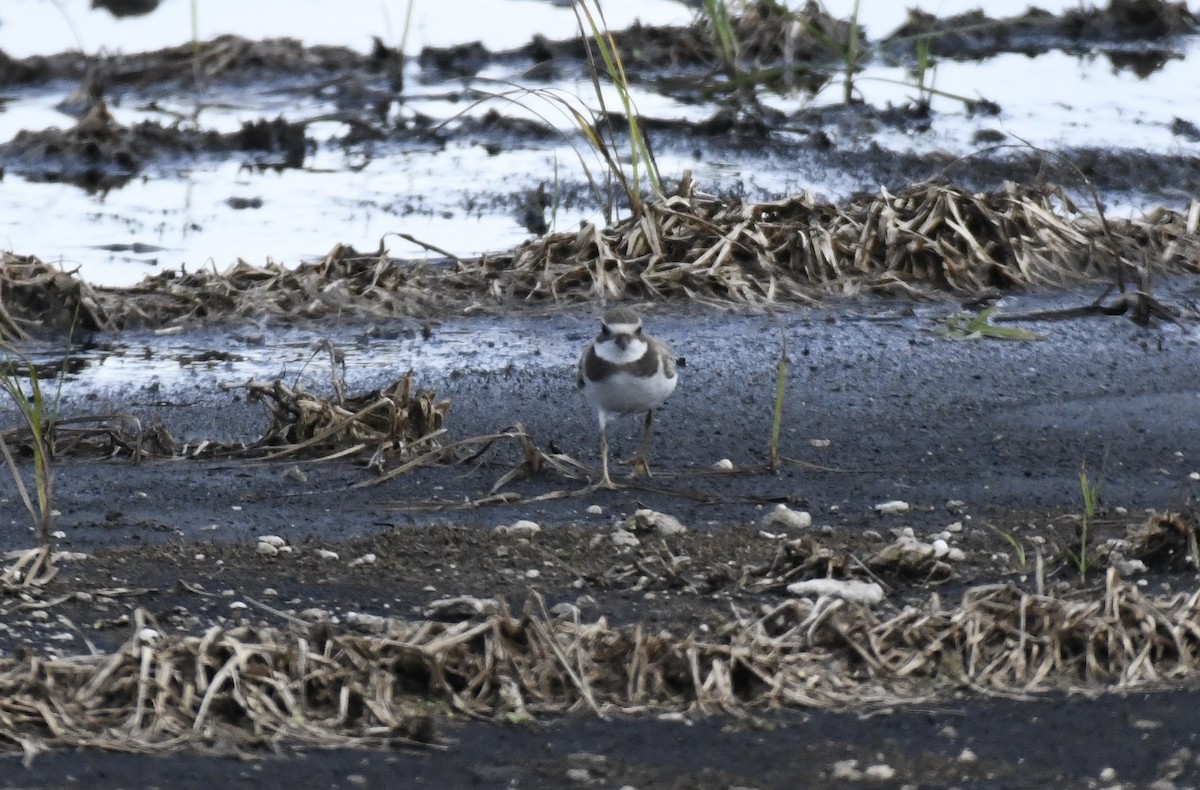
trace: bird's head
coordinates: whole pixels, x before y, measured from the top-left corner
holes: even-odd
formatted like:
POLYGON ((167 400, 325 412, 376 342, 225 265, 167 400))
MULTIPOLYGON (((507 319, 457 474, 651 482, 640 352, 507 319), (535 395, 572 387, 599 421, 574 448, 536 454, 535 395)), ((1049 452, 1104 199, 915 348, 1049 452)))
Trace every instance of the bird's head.
POLYGON ((602 319, 600 333, 597 337, 597 345, 613 345, 620 356, 640 357, 645 350, 646 343, 642 330, 641 318, 632 310, 621 308, 609 312, 602 319))

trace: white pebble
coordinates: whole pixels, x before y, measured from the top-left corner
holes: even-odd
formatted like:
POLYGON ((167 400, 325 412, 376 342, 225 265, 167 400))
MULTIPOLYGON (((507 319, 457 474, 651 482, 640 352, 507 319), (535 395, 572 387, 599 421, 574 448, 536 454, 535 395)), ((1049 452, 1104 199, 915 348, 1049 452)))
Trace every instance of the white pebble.
POLYGON ((588 507, 586 511, 589 515, 599 515, 603 514, 603 508, 597 504, 593 504, 588 507))
POLYGON ((685 533, 687 529, 678 519, 673 516, 648 509, 638 509, 635 513, 630 525, 635 529, 650 529, 662 536, 673 536, 685 533))
POLYGON ((896 771, 893 767, 885 764, 877 764, 867 767, 863 773, 865 778, 874 781, 889 781, 895 777, 896 771))
POLYGON ((876 504, 873 509, 882 514, 901 514, 910 511, 910 503, 900 500, 893 500, 884 503, 876 504))
POLYGON ((1200 481, 1200 472, 1193 472, 1188 475, 1189 479, 1196 481, 1200 481))
POLYGON ((350 566, 352 567, 364 565, 373 565, 377 560, 377 556, 373 553, 367 553, 350 562, 350 566))
POLYGON ((723 458, 712 465, 712 468, 720 470, 729 471, 734 470, 734 464, 729 458, 723 458))
POLYGON ((961 533, 963 530, 963 525, 961 521, 957 521, 947 526, 945 531, 951 533, 961 533))
POLYGON ((973 763, 977 761, 977 756, 970 748, 964 748, 956 760, 961 763, 973 763))
POLYGON ((278 535, 260 535, 258 538, 259 543, 265 543, 273 546, 279 548, 286 545, 286 540, 278 535))
POLYGON ((539 524, 530 520, 522 519, 515 522, 509 526, 509 534, 527 537, 539 533, 542 529, 539 524))
POLYGON ((828 596, 865 604, 873 604, 881 602, 884 596, 882 587, 878 583, 853 580, 842 580, 822 578, 795 582, 787 586, 788 593, 795 595, 815 595, 819 597, 828 596))
POLYGON ((256 551, 260 555, 271 557, 277 556, 280 553, 280 549, 275 545, 265 542, 258 542, 256 551))
POLYGON ((809 529, 813 524, 810 512, 793 510, 783 503, 778 503, 775 508, 764 516, 761 521, 761 526, 765 528, 802 529, 809 529))
POLYGON ((640 545, 640 540, 632 533, 626 530, 618 528, 610 536, 613 543, 618 546, 623 547, 635 547, 640 545))
POLYGON ((933 555, 936 558, 940 558, 947 555, 950 550, 946 541, 940 538, 932 541, 933 555))
POLYGON ((541 574, 539 570, 535 569, 530 569, 526 571, 525 576, 528 579, 535 579, 540 578, 541 574))
POLYGON ((340 557, 337 552, 326 549, 319 549, 315 552, 318 558, 325 560, 336 560, 340 557))

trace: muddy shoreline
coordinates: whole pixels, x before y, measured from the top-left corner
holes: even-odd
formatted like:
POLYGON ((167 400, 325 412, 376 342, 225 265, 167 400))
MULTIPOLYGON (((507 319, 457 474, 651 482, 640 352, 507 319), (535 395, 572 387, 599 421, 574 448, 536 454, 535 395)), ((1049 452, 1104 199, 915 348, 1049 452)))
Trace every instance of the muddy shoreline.
MULTIPOLYGON (((454 502, 487 496, 493 483, 519 460, 517 448, 502 448, 472 465, 424 468, 384 485, 349 491, 371 473, 349 462, 303 463, 305 483, 290 474, 294 462, 63 460, 56 473, 61 548, 90 555, 65 567, 52 589, 94 591, 84 598, 59 601, 48 620, 10 606, 5 650, 116 650, 126 640, 137 607, 154 614, 156 628, 188 634, 215 622, 280 623, 274 612, 322 611, 335 618, 417 616, 444 596, 500 596, 518 609, 534 594, 552 606, 579 606, 583 617, 673 630, 716 627, 733 607, 747 612, 779 600, 779 592, 751 593, 733 582, 737 569, 768 565, 780 538, 764 537, 761 519, 778 501, 812 513, 817 540, 868 557, 906 525, 927 536, 958 520, 966 557, 940 585, 888 574, 894 605, 936 592, 950 602, 971 586, 996 582, 1030 585, 1032 565, 1019 565, 1004 532, 1053 557, 1048 582, 1073 589, 1080 582, 1062 553, 1074 541, 1081 463, 1104 473, 1100 540, 1118 536, 1148 509, 1186 511, 1197 494, 1193 411, 1200 396, 1191 373, 1199 341, 1192 327, 1139 327, 1122 317, 1026 322, 1044 341, 950 341, 934 332, 945 307, 925 306, 915 315, 893 303, 869 299, 834 309, 765 316, 648 310, 647 322, 686 359, 680 390, 660 415, 654 453, 660 477, 618 492, 461 509, 454 502), (690 527, 687 537, 670 540, 672 554, 691 557, 685 588, 632 585, 619 550, 596 544, 643 506, 674 515, 690 527), (764 461, 779 335, 792 354, 784 452, 804 462, 775 476, 763 471, 712 476, 705 467, 725 456, 744 469, 764 461), (492 527, 524 518, 537 521, 545 532, 527 541, 497 534, 492 527), (293 553, 266 558, 255 547, 262 534, 280 535, 293 553), (897 498, 912 504, 904 516, 880 515, 873 506, 897 498)), ((437 738, 448 751, 322 752, 322 773, 295 778, 301 786, 343 787, 405 767, 437 785, 518 781, 524 786, 556 786, 568 775, 652 786, 788 786, 798 775, 814 782, 849 781, 876 764, 895 770, 896 781, 994 787, 1095 781, 1109 767, 1122 782, 1198 776, 1189 756, 1193 686, 1186 678, 1159 692, 1008 701, 963 690, 885 712, 749 713, 748 719, 686 715, 687 722, 550 717, 536 725, 438 723, 437 738), (1078 722, 1097 718, 1160 748, 1114 752, 1078 722), (712 754, 711 762, 650 760, 662 749, 712 754)), ((540 444, 594 463, 594 426, 572 388, 572 354, 592 332, 593 317, 579 312, 439 321, 427 337, 388 324, 352 327, 318 324, 286 333, 292 352, 328 338, 346 350, 347 379, 353 389, 376 387, 395 374, 389 360, 426 359, 423 383, 451 401, 455 435, 489 433, 521 421, 540 444), (540 353, 529 356, 530 335, 543 338, 540 353)), ((241 377, 237 364, 190 363, 186 372, 126 392, 94 390, 85 375, 64 389, 64 414, 122 411, 165 423, 184 442, 251 437, 264 421, 261 404, 245 404, 221 384, 241 377)), ((125 771, 153 770, 165 783, 174 769, 152 758, 96 753, 67 761, 51 752, 9 775, 10 782, 83 780, 120 787, 125 771)), ((197 330, 164 338, 119 336, 106 340, 169 358, 173 348, 231 347, 228 335, 197 330)), ((250 763, 204 758, 206 775, 253 784, 279 759, 263 756, 250 763)), ((1003 308, 1014 313, 1060 308, 1092 298, 1078 291, 1005 298, 1003 308)), ((1166 563, 1137 580, 1150 593, 1189 589, 1195 569, 1166 563)), ((548 472, 504 487, 526 498, 583 484, 548 472)), ((1159 292, 1166 301, 1186 303, 1195 286, 1185 278, 1159 292)), ((635 426, 628 420, 613 433, 617 448, 631 447, 635 426)), ((10 500, 4 517, 20 524, 21 512, 10 500)), ((6 548, 24 544, 10 531, 6 548)))

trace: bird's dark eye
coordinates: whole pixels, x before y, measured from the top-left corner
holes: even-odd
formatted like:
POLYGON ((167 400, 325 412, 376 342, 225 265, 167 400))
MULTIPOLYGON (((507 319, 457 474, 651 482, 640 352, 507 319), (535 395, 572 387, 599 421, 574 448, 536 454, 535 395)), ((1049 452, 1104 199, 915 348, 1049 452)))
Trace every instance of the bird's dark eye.
POLYGON ((642 327, 638 327, 636 331, 636 333, 640 338, 643 334, 643 330, 642 327))
POLYGON ((605 337, 610 337, 612 334, 612 332, 608 326, 602 323, 601 328, 601 335, 605 337))

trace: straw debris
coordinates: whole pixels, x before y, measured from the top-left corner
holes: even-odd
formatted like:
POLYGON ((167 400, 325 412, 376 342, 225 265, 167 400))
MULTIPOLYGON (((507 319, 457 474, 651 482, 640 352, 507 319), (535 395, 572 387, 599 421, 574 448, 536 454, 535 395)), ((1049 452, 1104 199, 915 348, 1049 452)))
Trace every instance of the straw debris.
POLYGON ((443 424, 450 408, 449 400, 438 401, 432 391, 414 392, 413 371, 409 371, 387 388, 355 396, 346 396, 338 386, 333 397, 316 395, 299 386, 292 387, 279 379, 271 383, 252 381, 246 384, 248 402, 264 402, 270 415, 270 424, 260 439, 244 450, 245 454, 275 458, 298 455, 309 457, 340 457, 369 454, 368 467, 381 469, 386 458, 393 456, 405 460, 440 447, 437 438, 444 433, 443 424))
POLYGON ((900 190, 858 195, 842 207, 805 195, 764 203, 696 195, 685 185, 684 193, 646 201, 642 213, 606 227, 584 222, 578 230, 548 234, 502 254, 427 262, 393 260, 383 246, 369 255, 339 244, 323 260, 289 269, 274 262, 260 268, 240 261, 223 274, 210 269, 188 274, 165 272, 128 289, 89 288, 35 258, 4 255, 0 321, 4 332, 22 338, 31 322, 68 327, 79 303, 81 319, 100 329, 178 325, 222 318, 372 318, 444 314, 450 309, 474 311, 492 305, 573 303, 627 298, 692 300, 726 306, 759 307, 869 291, 896 292, 920 296, 936 292, 975 294, 987 290, 1047 286, 1165 271, 1200 272, 1199 202, 1183 213, 1160 208, 1138 219, 1101 219, 1080 210, 1063 188, 1009 185, 999 192, 974 193, 949 184, 924 184, 900 190), (37 301, 37 285, 56 280, 56 299, 37 301))
POLYGON ((30 654, 0 659, 0 735, 32 754, 55 745, 91 746, 134 751, 158 751, 184 747, 236 750, 295 745, 333 747, 433 742, 435 713, 443 706, 471 717, 496 720, 587 711, 597 715, 675 710, 693 713, 738 712, 761 706, 849 708, 909 702, 960 689, 1019 695, 1067 689, 1125 688, 1181 678, 1195 671, 1200 654, 1200 592, 1150 598, 1109 570, 1104 587, 1056 596, 1031 593, 1008 583, 969 588, 955 608, 943 609, 937 596, 890 613, 835 598, 785 599, 753 616, 742 612, 711 631, 681 636, 640 625, 613 626, 605 619, 584 623, 575 607, 551 617, 537 598, 516 615, 501 600, 461 612, 461 619, 411 620, 372 618, 360 627, 289 619, 288 627, 213 627, 197 637, 165 634, 139 609, 130 639, 113 654, 55 658, 30 654))

